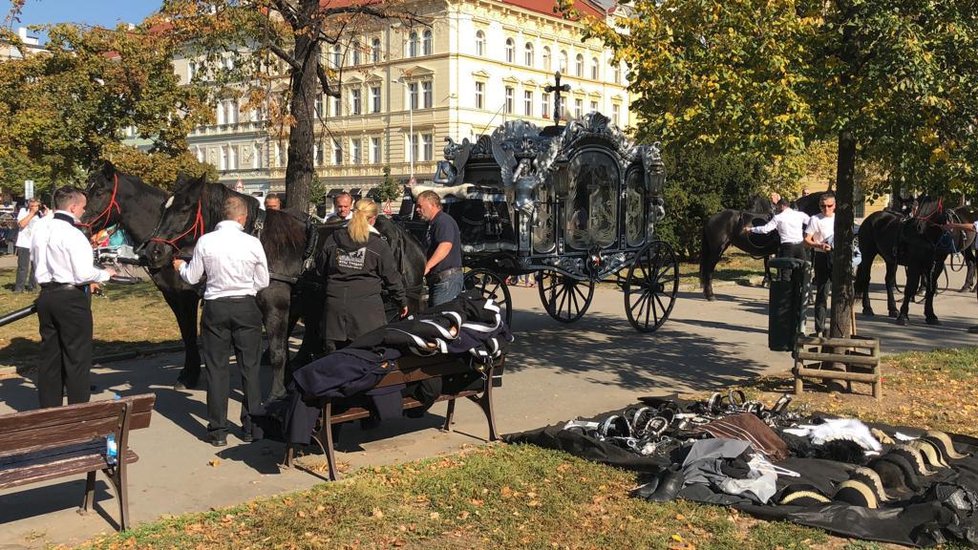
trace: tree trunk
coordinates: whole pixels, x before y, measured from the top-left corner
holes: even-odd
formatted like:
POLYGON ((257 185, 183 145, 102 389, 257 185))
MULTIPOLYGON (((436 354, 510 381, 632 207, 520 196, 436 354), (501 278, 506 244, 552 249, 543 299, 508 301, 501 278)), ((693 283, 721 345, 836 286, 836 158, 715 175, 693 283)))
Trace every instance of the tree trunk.
MULTIPOLYGON (((285 178, 287 206, 305 212, 308 208, 311 186, 314 175, 314 146, 315 100, 320 91, 317 70, 320 59, 319 46, 314 33, 306 29, 295 29, 294 59, 302 64, 302 71, 292 70, 290 113, 293 119, 288 142, 288 159, 285 178)), ((312 6, 319 5, 313 1, 312 6)))
POLYGON ((839 135, 836 194, 836 207, 834 229, 834 245, 832 253, 832 283, 830 337, 848 337, 852 329, 852 315, 854 298, 853 279, 851 265, 853 253, 854 191, 854 177, 856 154, 856 141, 850 130, 842 130, 839 135))

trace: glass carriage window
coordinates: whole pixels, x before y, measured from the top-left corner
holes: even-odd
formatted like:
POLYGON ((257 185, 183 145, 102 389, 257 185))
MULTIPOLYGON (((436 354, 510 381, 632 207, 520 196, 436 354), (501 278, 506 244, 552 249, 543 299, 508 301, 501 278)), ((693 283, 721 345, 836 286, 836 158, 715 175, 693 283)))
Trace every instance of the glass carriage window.
POLYGON ((625 234, 627 245, 631 247, 640 246, 645 242, 647 222, 647 192, 644 180, 644 170, 639 166, 628 171, 626 177, 626 187, 624 207, 625 234))
POLYGON ((617 224, 617 202, 619 186, 619 168, 617 162, 605 153, 591 150, 579 153, 574 156, 568 165, 568 190, 565 209, 565 232, 568 246, 583 250, 608 247, 615 243, 615 236, 617 224))

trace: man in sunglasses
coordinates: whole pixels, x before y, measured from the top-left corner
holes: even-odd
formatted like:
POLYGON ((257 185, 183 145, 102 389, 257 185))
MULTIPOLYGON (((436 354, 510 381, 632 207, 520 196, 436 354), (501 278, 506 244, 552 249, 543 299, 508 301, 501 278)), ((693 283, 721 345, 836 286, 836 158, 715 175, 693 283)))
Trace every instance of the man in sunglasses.
POLYGON ((820 199, 820 213, 812 216, 807 227, 805 237, 805 245, 814 250, 814 283, 816 287, 815 310, 814 320, 816 336, 828 335, 825 329, 825 320, 827 316, 827 304, 828 296, 831 286, 831 252, 834 239, 834 216, 836 201, 835 194, 830 191, 824 193, 820 199))

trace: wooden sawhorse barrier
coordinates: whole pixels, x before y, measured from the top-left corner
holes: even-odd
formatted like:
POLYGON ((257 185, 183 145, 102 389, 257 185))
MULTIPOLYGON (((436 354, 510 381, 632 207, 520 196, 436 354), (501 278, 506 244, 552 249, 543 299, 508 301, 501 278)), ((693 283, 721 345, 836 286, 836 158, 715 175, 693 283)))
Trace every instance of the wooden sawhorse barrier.
POLYGON ((795 362, 793 370, 796 395, 803 393, 803 379, 810 378, 845 381, 850 392, 852 391, 852 382, 862 382, 871 384, 873 396, 877 399, 882 399, 882 378, 879 364, 880 348, 878 339, 848 338, 824 338, 799 336, 796 340, 794 354, 795 362), (822 366, 834 363, 844 365, 844 370, 836 370, 822 366))

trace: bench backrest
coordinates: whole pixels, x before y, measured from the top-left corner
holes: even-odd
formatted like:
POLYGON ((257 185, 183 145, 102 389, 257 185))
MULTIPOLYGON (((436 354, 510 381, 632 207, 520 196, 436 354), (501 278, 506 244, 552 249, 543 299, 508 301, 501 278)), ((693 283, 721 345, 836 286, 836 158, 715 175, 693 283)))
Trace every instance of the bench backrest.
POLYGON ((118 434, 122 426, 123 413, 127 411, 129 430, 149 427, 156 394, 143 394, 112 400, 78 404, 0 415, 0 457, 43 450, 60 446, 89 441, 112 434, 118 434))

